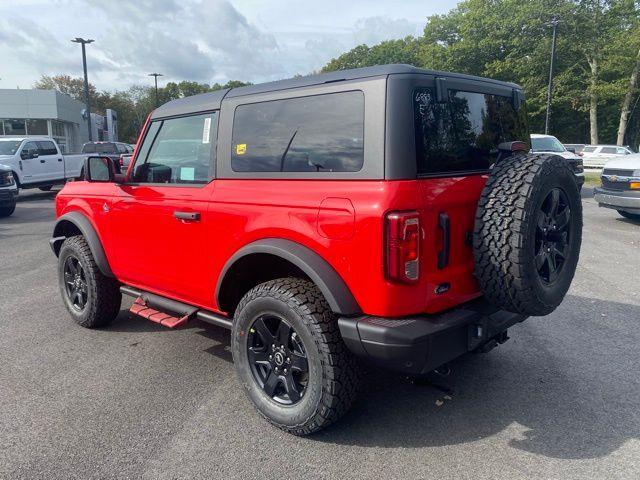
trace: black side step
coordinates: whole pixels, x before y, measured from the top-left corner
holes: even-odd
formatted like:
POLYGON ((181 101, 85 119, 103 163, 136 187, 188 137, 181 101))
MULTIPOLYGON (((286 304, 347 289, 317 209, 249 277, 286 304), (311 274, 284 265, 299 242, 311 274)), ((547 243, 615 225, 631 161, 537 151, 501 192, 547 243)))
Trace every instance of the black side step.
MULTIPOLYGON (((231 319, 207 310, 201 309, 185 303, 177 301, 158 295, 123 285, 120 288, 121 293, 136 298, 136 303, 159 311, 168 311, 176 314, 185 319, 193 318, 194 314, 196 318, 207 323, 228 329, 232 329, 232 323, 231 319)), ((138 307, 134 313, 138 314, 153 321, 156 321, 153 314, 147 315, 145 311, 138 307)), ((170 322, 164 326, 169 326, 175 322, 170 322)), ((156 323, 162 323, 162 321, 156 323)))

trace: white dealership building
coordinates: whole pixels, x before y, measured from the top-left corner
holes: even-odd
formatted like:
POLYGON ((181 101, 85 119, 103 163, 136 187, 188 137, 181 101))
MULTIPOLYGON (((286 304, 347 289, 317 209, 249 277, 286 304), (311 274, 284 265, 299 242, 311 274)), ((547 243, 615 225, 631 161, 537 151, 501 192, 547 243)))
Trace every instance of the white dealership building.
MULTIPOLYGON (((79 152, 83 143, 88 142, 88 131, 86 115, 82 116, 86 107, 84 103, 78 101, 65 94, 52 90, 26 89, 0 89, 0 136, 49 136, 55 139, 64 152, 79 152)), ((117 141, 117 124, 115 112, 107 109, 107 116, 91 115, 93 140, 117 141)))

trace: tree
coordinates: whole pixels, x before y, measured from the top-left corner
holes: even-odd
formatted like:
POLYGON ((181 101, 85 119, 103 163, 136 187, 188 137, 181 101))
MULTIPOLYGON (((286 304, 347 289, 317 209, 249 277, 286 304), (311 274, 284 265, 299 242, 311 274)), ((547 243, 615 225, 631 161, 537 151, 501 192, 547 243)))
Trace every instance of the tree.
MULTIPOLYGON (((77 78, 72 78, 71 76, 62 74, 62 75, 49 76, 43 75, 40 80, 34 84, 34 89, 55 90, 68 95, 77 100, 84 103, 85 102, 84 79, 79 77, 77 78)), ((89 93, 91 101, 91 106, 94 107, 94 98, 96 94, 96 89, 94 85, 89 82, 89 93)))
POLYGON ((372 47, 365 45, 360 45, 332 60, 324 67, 322 68, 322 72, 364 67, 384 64, 399 63, 415 65, 419 65, 419 42, 414 38, 409 36, 403 39, 384 41, 372 47))

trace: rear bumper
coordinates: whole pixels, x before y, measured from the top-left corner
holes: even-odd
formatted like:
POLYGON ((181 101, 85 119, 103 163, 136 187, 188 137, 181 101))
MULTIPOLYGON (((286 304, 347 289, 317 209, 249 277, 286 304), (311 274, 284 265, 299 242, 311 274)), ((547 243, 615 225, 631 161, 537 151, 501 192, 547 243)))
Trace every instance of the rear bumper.
POLYGON ((382 367, 413 375, 425 374, 466 353, 495 343, 495 339, 509 327, 525 320, 526 316, 507 312, 489 304, 485 299, 479 299, 441 314, 397 319, 391 319, 367 316, 339 318, 338 322, 341 333, 346 345, 353 353, 382 367))
POLYGON ((602 188, 595 188, 594 193, 594 197, 600 207, 610 208, 640 214, 640 191, 626 190, 619 191, 602 188))

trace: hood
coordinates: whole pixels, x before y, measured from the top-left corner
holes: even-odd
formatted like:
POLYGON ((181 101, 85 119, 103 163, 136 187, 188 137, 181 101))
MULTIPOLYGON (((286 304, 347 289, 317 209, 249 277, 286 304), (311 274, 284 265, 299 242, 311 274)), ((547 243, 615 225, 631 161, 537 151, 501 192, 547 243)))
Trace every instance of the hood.
POLYGON ((619 158, 613 159, 605 163, 605 168, 626 169, 636 170, 640 170, 640 154, 632 154, 630 155, 626 155, 619 158))
POLYGON ((11 171, 11 168, 9 166, 5 165, 4 165, 0 163, 0 171, 11 171))
POLYGON ((580 160, 583 158, 579 156, 578 155, 568 151, 561 152, 545 151, 535 151, 535 153, 540 153, 557 155, 569 160, 580 160))

